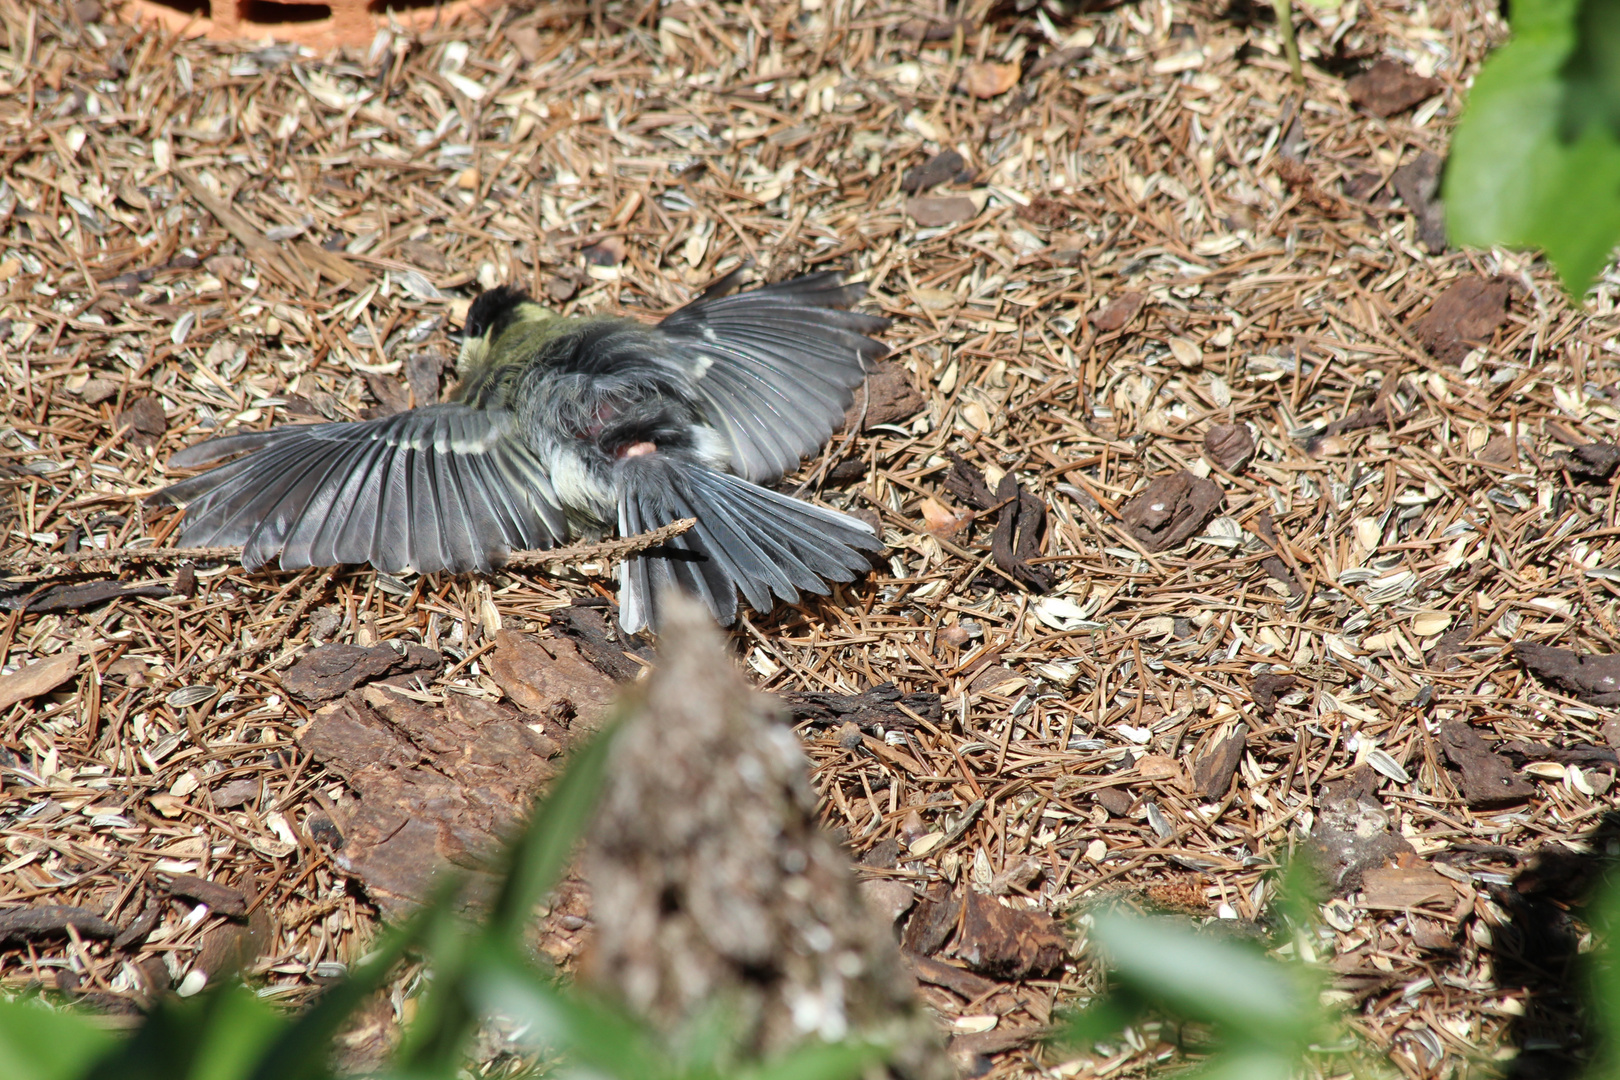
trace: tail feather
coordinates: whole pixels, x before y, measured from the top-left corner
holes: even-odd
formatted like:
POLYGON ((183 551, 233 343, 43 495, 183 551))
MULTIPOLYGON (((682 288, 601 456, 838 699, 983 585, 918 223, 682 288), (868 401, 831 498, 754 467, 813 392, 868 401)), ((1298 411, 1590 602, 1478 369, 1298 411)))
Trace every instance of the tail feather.
POLYGON ((657 454, 628 459, 619 466, 619 524, 625 534, 648 530, 688 516, 697 519, 694 528, 663 546, 631 557, 621 567, 620 625, 630 633, 658 624, 659 594, 669 584, 699 597, 723 626, 735 621, 739 591, 756 610, 769 611, 775 597, 795 603, 803 592, 826 595, 831 581, 851 581, 868 567, 865 552, 883 549, 872 528, 850 516, 792 498, 686 460, 657 454))

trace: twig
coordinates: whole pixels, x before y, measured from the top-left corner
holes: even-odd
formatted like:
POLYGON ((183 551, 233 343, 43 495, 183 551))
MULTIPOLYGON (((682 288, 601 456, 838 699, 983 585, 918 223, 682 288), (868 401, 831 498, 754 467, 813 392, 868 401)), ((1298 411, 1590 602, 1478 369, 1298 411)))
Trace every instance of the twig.
MULTIPOLYGON (((124 547, 100 550, 83 550, 76 554, 54 553, 48 555, 11 557, 5 570, 13 572, 72 567, 78 571, 94 564, 128 562, 160 562, 186 560, 232 560, 240 557, 241 548, 237 546, 208 547, 124 547)), ((527 569, 595 559, 619 558, 658 546, 691 529, 697 523, 695 518, 684 518, 648 532, 625 538, 579 543, 553 549, 512 553, 502 565, 502 569, 527 569)))

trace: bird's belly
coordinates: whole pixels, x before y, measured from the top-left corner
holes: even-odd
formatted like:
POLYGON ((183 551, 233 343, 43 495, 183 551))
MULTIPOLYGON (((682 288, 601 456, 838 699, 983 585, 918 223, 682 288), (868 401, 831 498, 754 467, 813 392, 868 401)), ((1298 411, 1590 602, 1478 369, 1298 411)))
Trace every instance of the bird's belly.
POLYGON ((611 477, 602 473, 571 448, 563 447, 551 455, 548 463, 550 479, 560 501, 569 512, 569 516, 599 525, 616 520, 616 501, 611 477))

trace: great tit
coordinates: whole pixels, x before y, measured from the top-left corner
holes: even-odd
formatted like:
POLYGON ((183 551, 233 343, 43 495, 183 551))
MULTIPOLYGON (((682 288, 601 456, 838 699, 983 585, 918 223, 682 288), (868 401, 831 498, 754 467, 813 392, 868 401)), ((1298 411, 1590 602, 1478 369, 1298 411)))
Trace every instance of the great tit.
POLYGON ((570 538, 599 539, 614 528, 628 536, 691 516, 697 525, 663 545, 625 559, 620 571, 620 624, 627 633, 657 627, 659 594, 671 584, 699 597, 722 625, 735 621, 739 590, 753 608, 767 613, 777 597, 790 602, 857 577, 883 545, 866 522, 765 488, 824 445, 843 418, 869 363, 889 351, 872 338, 889 320, 844 309, 864 296, 864 286, 827 271, 737 293, 732 273, 655 325, 615 316, 561 318, 512 287, 500 287, 478 295, 466 314, 454 399, 367 421, 288 426, 226 435, 177 452, 170 465, 189 468, 241 457, 159 491, 155 499, 185 506, 179 541, 187 545, 240 545, 246 569, 276 561, 283 569, 362 563, 387 571, 489 572, 511 551, 551 548, 570 538))

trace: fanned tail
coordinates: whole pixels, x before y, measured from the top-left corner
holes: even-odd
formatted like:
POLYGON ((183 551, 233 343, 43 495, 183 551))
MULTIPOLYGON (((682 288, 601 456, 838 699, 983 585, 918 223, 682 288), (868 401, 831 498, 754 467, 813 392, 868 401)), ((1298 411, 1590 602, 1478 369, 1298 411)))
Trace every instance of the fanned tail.
POLYGON ((813 505, 680 458, 655 453, 625 460, 619 467, 619 527, 622 535, 634 535, 685 517, 695 517, 697 526, 662 547, 630 557, 621 566, 620 624, 627 634, 658 625, 659 595, 670 586, 700 598, 722 626, 735 622, 739 590, 755 610, 770 611, 773 596, 792 603, 803 593, 828 595, 830 582, 850 582, 870 567, 865 552, 882 551, 882 542, 867 524, 846 514, 813 505))

